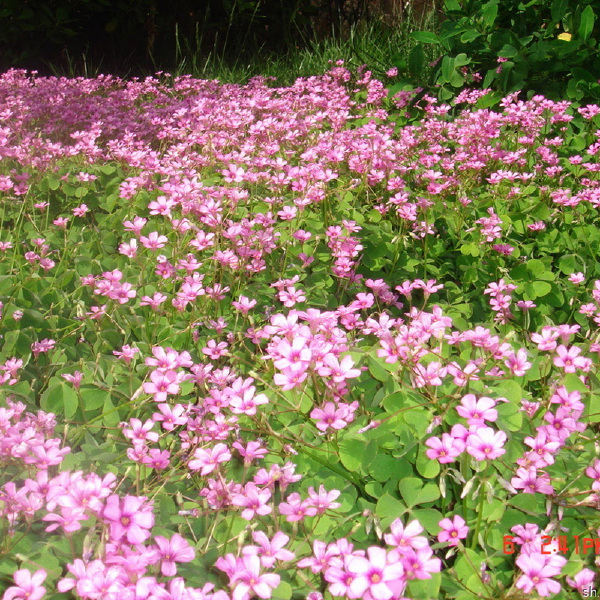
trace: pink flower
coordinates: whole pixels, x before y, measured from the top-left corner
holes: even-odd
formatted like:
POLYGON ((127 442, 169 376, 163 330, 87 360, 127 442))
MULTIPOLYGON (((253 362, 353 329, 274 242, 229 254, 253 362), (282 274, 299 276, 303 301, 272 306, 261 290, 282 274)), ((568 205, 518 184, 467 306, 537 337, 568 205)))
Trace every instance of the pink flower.
POLYGON ((132 496, 128 495, 121 499, 117 494, 113 494, 107 498, 106 503, 102 516, 110 524, 110 536, 112 541, 117 541, 125 537, 130 544, 141 544, 150 537, 150 530, 154 524, 154 515, 152 511, 152 506, 145 497, 132 496))
POLYGON ((126 256, 130 258, 135 258, 137 254, 137 239, 131 239, 128 243, 124 243, 120 244, 118 249, 119 253, 126 256))
POLYGON ((270 514, 272 510, 267 503, 271 497, 271 491, 268 489, 259 489, 254 482, 248 482, 245 487, 242 493, 237 494, 233 496, 231 501, 233 505, 244 507, 241 516, 248 521, 252 520, 256 514, 263 515, 270 514))
POLYGON ((317 508, 314 507, 310 501, 302 501, 300 494, 296 493, 292 493, 287 498, 287 502, 280 503, 278 507, 280 514, 285 515, 288 522, 294 522, 303 520, 307 516, 315 516, 317 513, 317 508))
MULTIPOLYGON (((162 451, 158 448, 154 448, 149 450, 149 455, 145 456, 141 460, 141 462, 156 470, 161 470, 166 468, 169 466, 170 452, 167 450, 162 451)), ((128 450, 128 455, 130 450, 134 451, 137 449, 135 448, 128 450)))
POLYGON ((311 568, 312 573, 316 574, 328 568, 333 562, 334 557, 339 556, 340 553, 336 546, 331 545, 327 545, 323 542, 319 540, 313 540, 313 556, 308 557, 300 560, 297 564, 298 568, 311 568))
POLYGON ((568 276, 569 281, 570 281, 576 285, 580 284, 581 283, 585 280, 585 275, 581 272, 576 272, 578 273, 573 273, 568 276))
POLYGON ((154 539, 157 545, 160 556, 161 564, 161 573, 165 576, 173 576, 177 574, 176 562, 189 562, 195 559, 195 551, 183 537, 178 534, 174 534, 170 540, 162 536, 156 536, 154 539))
POLYGON ((9 587, 2 596, 2 600, 24 599, 25 600, 39 600, 45 595, 46 589, 41 585, 48 575, 45 570, 41 569, 37 571, 32 575, 30 571, 26 569, 22 569, 16 571, 13 575, 14 582, 18 585, 9 587))
POLYGON ((404 567, 406 579, 430 579, 432 573, 440 572, 442 564, 440 559, 433 557, 433 550, 428 546, 417 550, 410 549, 401 559, 404 567))
POLYGON ((106 294, 110 299, 117 300, 120 304, 124 304, 128 302, 132 298, 136 297, 137 293, 132 287, 132 284, 126 282, 122 284, 117 282, 114 282, 110 290, 106 294))
POLYGON ((455 438, 451 435, 447 433, 443 433, 441 439, 437 437, 432 437, 426 440, 425 445, 429 447, 429 448, 426 452, 427 457, 432 460, 437 460, 442 464, 453 462, 465 449, 465 443, 463 440, 455 438))
POLYGON ((527 353, 525 349, 521 348, 515 353, 511 352, 506 356, 505 364, 511 371, 514 376, 522 376, 532 367, 531 363, 527 361, 527 353))
POLYGON ((517 307, 526 312, 536 307, 537 306, 534 302, 530 301, 527 301, 521 300, 516 302, 517 307))
POLYGON ((73 532, 81 529, 80 521, 84 521, 88 519, 88 517, 81 508, 77 508, 61 507, 60 514, 50 513, 46 514, 42 519, 44 521, 55 521, 44 530, 50 532, 55 530, 60 526, 66 532, 73 532))
POLYGON ((232 600, 244 600, 250 597, 249 593, 251 592, 260 598, 267 599, 271 597, 272 591, 280 584, 280 576, 272 573, 260 573, 261 566, 259 557, 255 555, 244 555, 240 564, 236 569, 231 578, 230 586, 235 586, 232 595, 232 600))
POLYGON ((535 438, 529 437, 524 438, 524 443, 531 447, 532 451, 528 452, 526 457, 533 461, 536 467, 541 468, 550 465, 554 463, 554 458, 553 454, 559 450, 561 445, 559 441, 551 441, 546 433, 541 430, 535 438))
POLYGON ((460 515, 455 515, 453 519, 445 518, 440 521, 439 526, 443 529, 438 534, 438 542, 448 542, 450 546, 457 546, 460 539, 464 539, 468 536, 469 529, 466 525, 464 520, 460 515))
POLYGON ((344 596, 351 599, 360 598, 366 588, 365 583, 354 573, 350 571, 349 564, 358 555, 344 555, 342 560, 334 560, 329 568, 325 571, 324 576, 325 580, 330 584, 329 591, 332 596, 344 596))
POLYGON ((522 489, 524 493, 533 494, 537 492, 551 495, 555 492, 551 484, 549 475, 541 471, 538 471, 534 465, 527 468, 523 467, 518 468, 516 472, 516 477, 511 478, 511 485, 516 489, 522 489))
POLYGON ((72 384, 75 389, 79 389, 83 376, 82 372, 76 371, 72 374, 63 374, 62 377, 67 381, 72 384))
POLYGON ((143 228, 147 222, 147 219, 140 217, 136 216, 133 221, 134 222, 128 221, 123 221, 124 230, 131 231, 134 235, 139 236, 143 228))
POLYGON ((230 460, 232 456, 227 446, 223 443, 218 443, 212 448, 205 449, 203 448, 196 449, 194 453, 195 458, 188 463, 188 467, 192 470, 201 470, 201 475, 206 475, 214 471, 220 463, 230 460))
POLYGON ((250 441, 245 448, 240 442, 234 442, 232 445, 240 454, 244 459, 244 465, 246 466, 250 465, 253 460, 259 459, 264 457, 268 453, 267 449, 263 447, 259 441, 250 441))
POLYGON ((553 360, 555 366, 564 369, 565 373, 575 373, 578 368, 586 371, 591 367, 591 360, 580 356, 581 350, 579 347, 575 346, 568 348, 563 345, 561 345, 556 348, 556 355, 553 360))
POLYGON ((310 415, 311 418, 317 421, 316 425, 319 430, 324 432, 331 428, 338 430, 342 429, 348 424, 345 418, 347 414, 347 410, 340 408, 336 408, 336 405, 332 402, 327 402, 323 408, 324 409, 314 408, 310 415))
POLYGON ((562 568, 567 562, 566 558, 556 555, 544 555, 537 553, 530 554, 522 554, 517 558, 516 563, 524 574, 516 581, 516 586, 528 595, 535 588, 538 595, 544 597, 560 592, 561 588, 560 583, 550 578, 560 575, 562 568))
POLYGON ((312 486, 308 488, 308 499, 317 510, 317 514, 324 514, 326 510, 339 508, 341 504, 334 501, 340 496, 341 492, 338 490, 327 491, 321 484, 317 493, 312 486))
POLYGON ((271 568, 277 560, 284 561, 289 561, 295 559, 295 554, 283 548, 289 542, 289 537, 279 530, 270 541, 264 532, 257 531, 253 533, 253 540, 261 546, 245 546, 241 552, 245 555, 254 554, 259 556, 262 566, 266 568, 271 568))
POLYGON ((255 387, 251 386, 250 388, 238 393, 230 398, 230 409, 235 414, 245 414, 249 416, 255 415, 257 411, 257 406, 266 404, 269 402, 267 396, 264 394, 255 394, 255 387))
POLYGON ((257 301, 252 299, 252 300, 245 296, 240 296, 238 301, 233 301, 232 304, 234 307, 245 315, 257 304, 257 301))
POLYGON ((280 341, 274 349, 274 353, 275 357, 274 364, 277 369, 283 370, 287 368, 304 371, 308 366, 312 358, 312 352, 307 346, 307 341, 305 337, 296 336, 291 343, 285 339, 280 341))
POLYGON ((595 574, 591 569, 584 568, 574 576, 574 578, 567 577, 566 580, 569 585, 577 589, 582 597, 591 597, 595 578, 595 574))
POLYGON ((161 293, 155 292, 152 297, 148 296, 143 296, 140 300, 140 306, 151 306, 152 310, 157 311, 160 305, 164 303, 167 299, 167 296, 161 293))
POLYGON ((187 410, 183 405, 179 404, 172 406, 166 403, 161 403, 157 405, 160 413, 154 413, 152 419, 157 422, 161 422, 162 428, 168 431, 172 431, 175 427, 186 424, 188 420, 187 410))
POLYGON ((276 373, 273 378, 275 384, 282 387, 282 390, 287 391, 297 387, 308 378, 308 372, 303 367, 297 368, 299 367, 293 368, 289 367, 284 369, 283 369, 281 373, 276 373))
POLYGON ((327 354, 322 361, 323 365, 316 370, 322 376, 327 376, 332 378, 335 383, 342 383, 347 379, 359 377, 361 373, 360 369, 353 368, 354 366, 354 362, 350 356, 344 356, 340 362, 337 357, 332 354, 327 354))
POLYGON ((600 459, 596 459, 593 464, 587 467, 585 471, 586 476, 599 482, 600 482, 600 459))
POLYGON ((87 213, 89 209, 88 208, 86 204, 82 203, 82 204, 75 208, 72 211, 75 216, 82 217, 87 213))
POLYGON ((68 224, 69 218, 67 217, 57 217, 53 222, 54 225, 61 228, 66 228, 67 224, 68 224))
POLYGON ((226 342, 222 342, 218 343, 214 340, 210 339, 207 343, 206 347, 202 348, 202 352, 213 360, 216 360, 223 356, 228 355, 227 349, 228 345, 226 342))
POLYGON ((130 364, 131 361, 139 351, 139 349, 128 345, 124 345, 120 351, 113 351, 114 355, 124 360, 126 364, 130 364))
POLYGON ((348 598, 370 598, 374 600, 390 600, 394 595, 393 589, 389 584, 403 579, 404 569, 402 563, 395 559, 383 548, 373 546, 367 549, 368 557, 352 556, 347 565, 347 570, 356 576, 355 580, 350 584, 348 598))
POLYGON ((485 420, 492 422, 497 420, 498 414, 495 408, 496 403, 493 399, 486 397, 482 397, 478 400, 474 394, 467 394, 462 398, 461 403, 456 409, 460 416, 467 419, 469 426, 483 426, 485 420))
POLYGON ((486 460, 492 460, 504 454, 505 450, 503 446, 507 439, 506 434, 502 431, 495 431, 489 427, 478 428, 476 431, 470 433, 467 439, 467 444, 466 451, 479 461, 486 460))
POLYGON ((543 327, 540 334, 532 333, 531 336, 531 340, 538 345, 538 349, 547 351, 552 350, 556 348, 557 344, 556 340, 558 339, 559 335, 554 327, 547 326, 543 327))
POLYGON ((294 286, 288 286, 285 291, 282 290, 278 292, 278 298, 286 307, 291 308, 297 303, 306 301, 306 297, 302 290, 296 290, 294 286))
POLYGON ((53 349, 55 345, 55 341, 51 339, 46 338, 41 341, 32 343, 31 348, 34 355, 37 356, 41 353, 45 353, 53 349))
POLYGON ((390 526, 391 533, 385 534, 384 539, 387 544, 394 546, 396 551, 401 555, 407 554, 409 550, 419 550, 428 546, 428 541, 426 537, 420 535, 424 530, 418 521, 411 521, 405 528, 400 519, 396 519, 390 526))
POLYGON ((178 394, 180 388, 179 384, 181 380, 181 375, 173 371, 161 372, 159 369, 151 372, 150 376, 151 382, 143 382, 143 388, 145 393, 154 395, 154 402, 166 402, 168 394, 178 394))
POLYGON ((152 249, 159 249, 164 247, 168 241, 167 237, 163 235, 159 235, 158 232, 153 231, 147 236, 140 236, 140 242, 145 248, 152 249))

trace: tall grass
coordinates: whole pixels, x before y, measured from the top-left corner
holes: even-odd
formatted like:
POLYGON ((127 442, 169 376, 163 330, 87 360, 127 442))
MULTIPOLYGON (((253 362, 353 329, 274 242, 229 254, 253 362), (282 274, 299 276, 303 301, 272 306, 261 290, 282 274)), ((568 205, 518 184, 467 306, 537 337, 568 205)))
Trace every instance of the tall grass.
POLYGON ((406 59, 416 43, 410 36, 412 31, 425 29, 434 31, 437 27, 436 13, 432 11, 422 19, 417 20, 408 15, 399 23, 394 26, 387 25, 382 19, 372 20, 349 27, 346 32, 317 36, 313 35, 310 39, 301 39, 296 46, 280 53, 258 48, 251 52, 241 44, 241 50, 234 52, 219 51, 216 47, 210 52, 201 51, 201 36, 197 35, 193 43, 176 36, 176 46, 177 66, 174 72, 178 75, 188 74, 203 79, 215 79, 229 83, 243 83, 253 76, 275 77, 278 85, 290 85, 299 77, 318 75, 326 71, 334 61, 343 60, 346 65, 355 68, 365 64, 377 76, 382 77, 391 66, 393 57, 406 59))
MULTIPOLYGON (((181 35, 177 26, 175 32, 175 65, 170 69, 173 75, 190 75, 202 79, 217 79, 225 83, 241 84, 258 75, 275 78, 277 85, 284 86, 291 85, 297 78, 322 74, 329 69, 332 62, 341 60, 352 69, 365 64, 378 77, 383 77, 388 69, 398 60, 407 59, 411 50, 417 42, 410 37, 411 32, 417 30, 436 30, 438 25, 435 10, 417 20, 409 13, 396 25, 389 25, 382 18, 356 24, 341 32, 333 29, 328 33, 312 34, 298 39, 297 44, 279 52, 263 47, 252 47, 249 32, 239 40, 232 41, 228 30, 224 30, 220 38, 215 38, 212 49, 206 50, 201 28, 197 25, 193 40, 181 35)), ((78 77, 94 77, 103 72, 102 60, 97 65, 84 53, 80 56, 72 56, 65 50, 65 65, 49 65, 52 72, 57 76, 78 77)), ((118 73, 125 77, 153 75, 155 71, 165 70, 159 57, 152 57, 154 65, 153 73, 135 64, 127 65, 126 73, 118 73)))

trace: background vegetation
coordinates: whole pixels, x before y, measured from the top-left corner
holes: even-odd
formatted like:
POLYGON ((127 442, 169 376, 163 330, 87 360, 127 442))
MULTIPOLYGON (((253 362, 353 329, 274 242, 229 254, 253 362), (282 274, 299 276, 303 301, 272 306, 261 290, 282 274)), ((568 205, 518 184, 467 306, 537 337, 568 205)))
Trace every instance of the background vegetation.
POLYGON ((0 71, 13 67, 39 71, 41 75, 93 76, 103 73, 131 77, 145 77, 159 71, 240 83, 255 75, 274 76, 280 85, 290 85, 296 77, 320 74, 329 68, 330 61, 341 59, 354 68, 365 63, 379 78, 394 65, 399 72, 392 91, 421 87, 447 101, 467 83, 495 89, 498 97, 519 90, 558 99, 586 102, 600 99, 600 60, 597 41, 600 30, 595 0, 388 0, 184 0, 173 3, 162 0, 113 1, 105 0, 0 0, 0 71))
POLYGON ((3 0, 0 4, 0 70, 16 67, 38 70, 43 74, 91 67, 117 75, 141 75, 160 69, 173 71, 183 63, 189 67, 216 60, 229 66, 237 64, 241 57, 279 55, 303 50, 326 38, 347 39, 355 27, 366 22, 383 21, 391 28, 409 16, 428 12, 433 3, 429 0, 413 3, 416 7, 398 0, 187 0, 175 2, 163 0, 111 1, 97 0, 3 0))

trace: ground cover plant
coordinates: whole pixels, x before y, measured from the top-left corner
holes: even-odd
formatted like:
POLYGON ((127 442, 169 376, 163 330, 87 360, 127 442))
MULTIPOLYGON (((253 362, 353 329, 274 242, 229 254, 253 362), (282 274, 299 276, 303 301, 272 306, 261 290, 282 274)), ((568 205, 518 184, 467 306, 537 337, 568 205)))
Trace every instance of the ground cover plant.
POLYGON ((0 76, 1 123, 0 354, 0 586, 4 598, 175 599, 461 598, 585 597, 596 590, 600 532, 599 382, 597 368, 600 350, 599 107, 510 95, 491 110, 485 91, 464 89, 449 105, 425 95, 407 117, 411 93, 390 94, 368 71, 351 72, 339 63, 323 76, 303 79, 284 89, 261 77, 241 86, 162 74, 144 80, 41 78, 16 70, 0 76))

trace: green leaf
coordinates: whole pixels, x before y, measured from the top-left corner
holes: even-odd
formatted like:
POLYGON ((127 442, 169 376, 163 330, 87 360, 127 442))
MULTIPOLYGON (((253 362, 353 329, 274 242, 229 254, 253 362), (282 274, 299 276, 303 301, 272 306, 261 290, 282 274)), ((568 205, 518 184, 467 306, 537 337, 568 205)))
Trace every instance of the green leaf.
POLYGON ((72 418, 77 410, 78 400, 77 393, 69 386, 65 382, 61 382, 48 388, 42 395, 40 402, 40 407, 45 411, 61 415, 68 419, 72 418))
POLYGON ((411 517, 416 518, 419 522, 430 535, 434 536, 440 531, 439 522, 442 520, 443 516, 438 510, 431 508, 418 508, 410 510, 411 517))
POLYGON ((110 401, 110 392, 91 385, 83 385, 80 389, 82 401, 82 407, 85 412, 93 411, 103 407, 108 398, 110 401))
POLYGON ((408 425, 410 425, 414 432, 416 438, 420 438, 424 436, 428 427, 431 423, 431 415, 428 409, 420 408, 416 408, 404 413, 404 419, 408 425))
POLYGON ((518 431, 522 428, 523 418, 523 413, 516 404, 508 403, 499 403, 497 407, 499 418, 498 425, 502 427, 514 432, 518 431))
POLYGON ((589 401, 589 411, 586 417, 589 422, 594 423, 600 423, 600 395, 596 394, 592 394, 589 401))
POLYGON ((433 44, 439 44, 440 40, 436 34, 432 32, 426 31, 418 31, 410 33, 411 37, 417 41, 422 43, 433 44))
POLYGON ((480 250, 476 243, 469 243, 467 244, 463 244, 460 249, 461 254, 476 257, 480 255, 480 250))
POLYGON ((483 34, 475 29, 471 29, 466 31, 461 35, 460 41, 463 43, 469 43, 473 41, 479 37, 483 35, 483 34))
POLYGON ((553 21, 557 22, 562 20, 566 13, 568 6, 568 0, 554 0, 551 7, 551 17, 553 21))
POLYGON ((525 284, 525 294, 529 297, 526 299, 534 300, 541 297, 546 296, 552 290, 552 286, 548 282, 544 281, 536 281, 529 283, 525 284))
POLYGON ((272 596, 273 600, 289 600, 292 596, 292 592, 293 592, 292 588, 288 582, 281 580, 278 586, 274 591, 272 596))
POLYGON ((524 393, 520 385, 514 380, 503 380, 494 385, 493 390, 493 396, 496 398, 501 397, 505 398, 515 405, 520 406, 521 401, 525 394, 524 393))
POLYGON ((377 481, 382 482, 386 482, 397 477, 398 468, 400 460, 386 454, 377 454, 369 466, 369 474, 377 481))
POLYGON ((159 512, 161 519, 164 523, 168 523, 173 515, 177 514, 178 510, 177 506, 173 500, 171 496, 164 495, 160 498, 159 505, 159 512))
POLYGON ((77 392, 71 385, 66 383, 62 383, 62 399, 64 410, 64 414, 67 419, 73 418, 78 408, 79 400, 77 392))
POLYGON ((462 67, 467 65, 471 63, 471 59, 467 57, 468 56, 464 53, 459 53, 455 58, 455 67, 462 67))
POLYGON ((435 501, 440 497, 439 487, 433 483, 424 483, 420 478, 404 478, 398 485, 399 490, 407 506, 410 507, 435 501))
POLYGON ((108 427, 117 427, 121 420, 119 416, 118 410, 116 410, 109 394, 105 400, 103 407, 103 418, 104 424, 108 427))
POLYGON ((449 83, 454 87, 462 87, 465 81, 465 77, 459 72, 455 69, 451 74, 450 78, 449 79, 449 83))
POLYGON ((425 56, 422 44, 417 44, 411 51, 409 55, 408 62, 408 68, 410 72, 413 76, 420 76, 423 72, 425 64, 425 56))
POLYGON ((454 58, 449 56, 444 56, 442 60, 442 72, 443 82, 451 83, 450 82, 453 74, 455 70, 454 58))
POLYGON ((438 598, 442 579, 441 573, 433 573, 430 578, 425 580, 413 579, 408 582, 407 592, 406 596, 407 596, 416 600, 429 600, 432 598, 438 598))
POLYGON ((458 558, 454 566, 454 568, 459 579, 464 582, 474 574, 479 577, 481 564, 484 559, 483 555, 480 555, 473 550, 466 548, 464 552, 458 558))
POLYGON ((111 164, 106 164, 99 167, 98 166, 99 169, 103 174, 110 175, 116 171, 117 170, 116 166, 115 166, 111 164))
POLYGON ((410 400, 406 393, 402 391, 398 391, 391 394, 387 396, 383 399, 382 404, 385 409, 388 413, 393 413, 401 409, 413 404, 410 400))
MULTIPOLYGON (((392 376, 389 370, 386 369, 387 363, 384 362, 384 360, 373 356, 368 356, 368 366, 369 372, 377 381, 385 382, 391 378, 392 376)), ((392 365, 389 365, 389 368, 397 368, 392 365)))
POLYGON ((436 460, 429 459, 426 454, 426 447, 420 444, 416 464, 417 472, 423 477, 427 479, 431 479, 437 476, 441 469, 439 462, 436 460))
POLYGON ((569 275, 580 269, 578 258, 575 254, 568 254, 567 255, 561 256, 558 262, 558 266, 561 272, 566 275, 569 275))
POLYGON ((514 506, 531 515, 545 515, 545 499, 543 495, 537 494, 525 494, 521 493, 514 496, 508 500, 508 504, 514 506))
POLYGON ((512 58, 517 57, 518 53, 517 49, 513 46, 509 44, 505 44, 501 49, 498 54, 500 57, 507 58, 512 58))
POLYGON ((340 443, 339 452, 340 460, 347 469, 352 472, 367 472, 370 463, 376 453, 376 445, 371 442, 367 443, 362 439, 347 437, 340 443))
POLYGON ((375 514, 382 519, 387 518, 391 519, 390 522, 399 517, 406 512, 406 508, 399 500, 388 494, 383 494, 378 501, 375 510, 375 514))
POLYGON ((483 21, 487 28, 491 28, 494 24, 495 21, 498 14, 498 0, 493 0, 487 3, 483 8, 481 12, 483 21))
POLYGON ((582 11, 581 15, 579 27, 578 32, 579 37, 584 40, 587 40, 591 34, 593 30, 595 19, 595 14, 593 9, 591 5, 589 5, 582 11))

